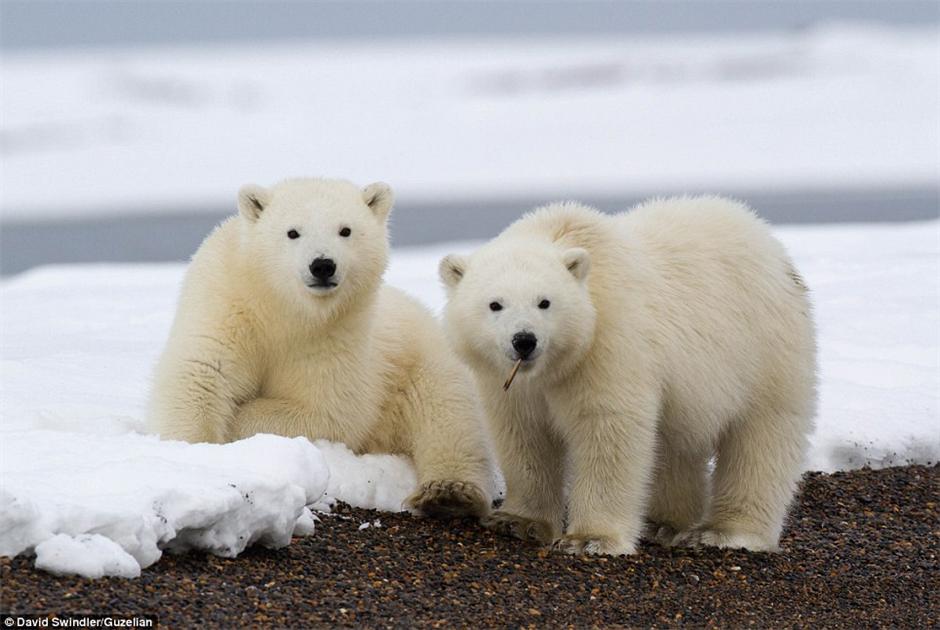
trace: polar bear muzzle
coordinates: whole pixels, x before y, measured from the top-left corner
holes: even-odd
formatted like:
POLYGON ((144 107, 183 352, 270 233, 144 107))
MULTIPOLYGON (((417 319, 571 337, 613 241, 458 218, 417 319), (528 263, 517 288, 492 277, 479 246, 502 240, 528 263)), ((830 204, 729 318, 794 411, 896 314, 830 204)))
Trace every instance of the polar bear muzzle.
POLYGON ((536 335, 528 331, 522 331, 514 334, 512 338, 512 346, 518 355, 519 359, 525 360, 529 358, 535 350, 538 344, 538 340, 536 335))
POLYGON ((334 280, 337 268, 335 261, 331 258, 322 257, 318 257, 309 265, 309 269, 314 281, 307 286, 316 289, 331 289, 337 286, 337 282, 334 280))

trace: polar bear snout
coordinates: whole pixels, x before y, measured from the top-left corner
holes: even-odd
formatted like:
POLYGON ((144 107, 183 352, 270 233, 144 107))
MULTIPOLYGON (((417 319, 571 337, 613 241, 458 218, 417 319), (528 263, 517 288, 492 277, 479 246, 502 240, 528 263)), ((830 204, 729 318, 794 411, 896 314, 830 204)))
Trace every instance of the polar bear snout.
POLYGON ((313 276, 318 280, 325 282, 329 281, 335 274, 336 270, 336 265, 332 258, 317 257, 310 265, 309 268, 313 276))
POLYGON ((517 354, 517 358, 525 360, 529 359, 535 351, 538 345, 538 339, 534 333, 527 331, 521 331, 514 334, 512 338, 512 346, 517 354))
POLYGON ((335 279, 337 267, 335 261, 331 258, 319 257, 310 262, 309 269, 314 281, 309 285, 314 288, 331 288, 337 286, 335 279))

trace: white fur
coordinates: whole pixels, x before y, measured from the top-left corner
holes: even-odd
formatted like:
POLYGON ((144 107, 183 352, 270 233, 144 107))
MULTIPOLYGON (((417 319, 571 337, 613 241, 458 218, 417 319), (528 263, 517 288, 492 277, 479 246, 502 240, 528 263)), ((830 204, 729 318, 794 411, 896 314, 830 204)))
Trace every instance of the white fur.
POLYGON ((392 206, 392 191, 384 184, 373 184, 362 190, 342 180, 294 179, 268 189, 249 184, 239 192, 239 215, 224 222, 206 239, 193 258, 185 280, 169 341, 157 367, 150 414, 151 427, 166 438, 198 442, 227 442, 260 432, 336 440, 359 452, 399 453, 413 457, 421 487, 411 502, 420 510, 431 497, 440 503, 470 501, 474 512, 485 512, 489 504, 491 468, 482 432, 482 417, 466 370, 448 350, 440 327, 427 310, 397 290, 381 286, 388 255, 387 218, 392 206), (317 287, 309 265, 320 256, 336 262, 335 287, 317 287), (291 229, 300 236, 287 238, 291 229))
POLYGON ((804 283, 765 224, 741 203, 715 197, 652 200, 626 213, 609 216, 575 203, 552 204, 525 216, 470 257, 448 256, 441 263, 441 276, 450 293, 444 323, 450 340, 472 368, 484 401, 507 484, 506 503, 486 523, 524 538, 552 539, 567 552, 624 554, 633 552, 647 519, 676 541, 774 550, 798 479, 815 408, 815 332, 804 283), (537 334, 538 346, 507 392, 501 387, 517 356, 510 339, 522 329, 537 334), (708 460, 717 455, 715 472, 709 479, 708 460), (503 306, 495 313, 488 306, 494 300, 503 306))

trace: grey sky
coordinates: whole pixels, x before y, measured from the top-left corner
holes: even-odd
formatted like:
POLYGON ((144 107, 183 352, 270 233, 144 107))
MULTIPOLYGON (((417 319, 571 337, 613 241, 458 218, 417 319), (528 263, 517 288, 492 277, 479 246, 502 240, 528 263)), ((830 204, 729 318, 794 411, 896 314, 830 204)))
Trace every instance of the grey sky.
POLYGON ((181 43, 257 42, 288 39, 358 38, 363 39, 451 36, 543 35, 552 34, 603 35, 703 31, 791 30, 830 20, 871 21, 913 25, 940 21, 940 3, 933 0, 816 0, 783 2, 710 0, 688 1, 593 1, 563 2, 527 1, 417 2, 413 0, 385 1, 306 2, 273 0, 268 2, 116 0, 1 0, 0 5, 0 50, 11 51, 42 48, 181 43))

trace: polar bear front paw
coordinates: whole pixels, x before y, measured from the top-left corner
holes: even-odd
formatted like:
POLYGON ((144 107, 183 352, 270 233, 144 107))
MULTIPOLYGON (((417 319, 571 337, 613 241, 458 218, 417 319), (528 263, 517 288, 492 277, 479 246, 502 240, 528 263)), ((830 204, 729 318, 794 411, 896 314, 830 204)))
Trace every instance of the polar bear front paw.
POLYGON ((696 528, 676 535, 671 542, 672 546, 683 546, 697 548, 704 546, 732 549, 743 549, 758 552, 774 552, 778 551, 777 545, 768 541, 760 535, 748 533, 736 533, 724 532, 708 528, 696 528))
POLYGON ((549 523, 541 520, 528 518, 507 512, 498 510, 481 520, 481 524, 486 528, 501 534, 511 536, 526 541, 531 541, 546 545, 550 544, 554 538, 554 533, 549 523))
POLYGON ((570 555, 632 555, 635 551, 635 545, 616 540, 610 537, 605 536, 589 535, 565 534, 553 543, 553 550, 570 555))
POLYGON ((406 505, 422 515, 437 518, 456 518, 468 516, 480 517, 486 514, 489 509, 487 498, 483 491, 474 483, 450 480, 434 480, 421 485, 406 501, 406 505))

